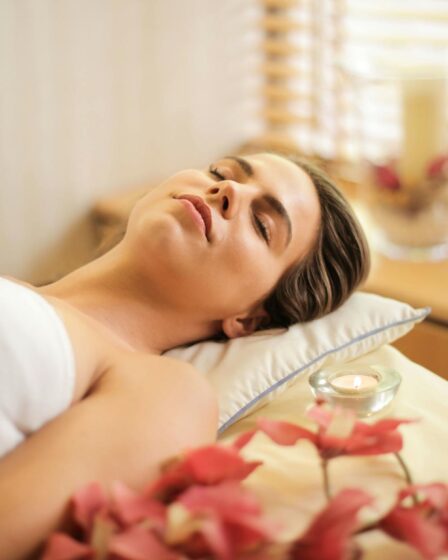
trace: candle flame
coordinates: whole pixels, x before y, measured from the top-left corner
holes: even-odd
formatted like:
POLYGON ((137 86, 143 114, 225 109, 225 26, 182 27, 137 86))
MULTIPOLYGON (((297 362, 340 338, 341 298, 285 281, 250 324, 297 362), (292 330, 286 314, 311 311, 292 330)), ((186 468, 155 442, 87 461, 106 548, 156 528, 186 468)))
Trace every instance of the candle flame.
POLYGON ((358 389, 360 388, 362 383, 361 381, 361 377, 358 375, 356 375, 354 379, 353 384, 354 389, 358 389))

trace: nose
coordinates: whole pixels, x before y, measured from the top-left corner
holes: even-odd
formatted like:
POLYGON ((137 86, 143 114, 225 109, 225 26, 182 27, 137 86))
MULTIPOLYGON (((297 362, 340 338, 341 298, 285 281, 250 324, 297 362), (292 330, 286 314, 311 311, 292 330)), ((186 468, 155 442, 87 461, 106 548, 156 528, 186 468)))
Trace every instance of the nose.
POLYGON ((207 194, 211 195, 212 199, 217 202, 219 210, 224 218, 230 220, 237 214, 241 203, 241 195, 239 185, 237 182, 230 180, 223 180, 209 188, 207 194))

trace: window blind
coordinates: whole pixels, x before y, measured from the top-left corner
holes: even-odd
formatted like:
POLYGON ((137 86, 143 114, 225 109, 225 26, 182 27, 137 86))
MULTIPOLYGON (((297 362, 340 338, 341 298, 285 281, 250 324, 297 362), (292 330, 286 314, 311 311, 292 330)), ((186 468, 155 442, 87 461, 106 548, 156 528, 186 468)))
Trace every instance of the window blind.
MULTIPOLYGON (((374 149, 375 142, 382 142, 373 131, 370 148, 359 141, 360 119, 365 119, 367 115, 360 110, 360 103, 369 102, 361 96, 354 76, 361 65, 365 66, 380 58, 387 60, 394 57, 400 60, 417 51, 425 51, 429 60, 433 56, 446 61, 448 50, 448 2, 444 0, 378 0, 374 3, 369 0, 260 0, 264 14, 261 20, 263 61, 261 68, 263 83, 261 94, 263 133, 249 144, 252 149, 288 149, 343 168, 364 155, 363 150, 374 149)), ((392 102, 388 124, 391 136, 398 133, 399 116, 392 102)), ((372 103, 389 103, 389 99, 375 98, 372 103)), ((372 113, 367 119, 378 118, 372 113)))

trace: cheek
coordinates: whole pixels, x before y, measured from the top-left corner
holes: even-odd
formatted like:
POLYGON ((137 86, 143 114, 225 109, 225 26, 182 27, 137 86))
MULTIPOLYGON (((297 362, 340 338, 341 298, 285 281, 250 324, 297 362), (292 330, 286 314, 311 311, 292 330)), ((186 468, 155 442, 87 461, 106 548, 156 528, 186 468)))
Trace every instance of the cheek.
POLYGON ((192 188, 207 188, 209 181, 204 173, 195 169, 187 169, 175 174, 160 184, 155 190, 162 190, 166 193, 179 194, 186 192, 192 188))
POLYGON ((268 293, 275 284, 280 276, 281 272, 279 263, 272 257, 264 247, 263 248, 255 238, 254 243, 246 244, 233 243, 228 249, 225 256, 220 257, 220 268, 233 286, 238 286, 240 290, 256 291, 257 296, 268 293))

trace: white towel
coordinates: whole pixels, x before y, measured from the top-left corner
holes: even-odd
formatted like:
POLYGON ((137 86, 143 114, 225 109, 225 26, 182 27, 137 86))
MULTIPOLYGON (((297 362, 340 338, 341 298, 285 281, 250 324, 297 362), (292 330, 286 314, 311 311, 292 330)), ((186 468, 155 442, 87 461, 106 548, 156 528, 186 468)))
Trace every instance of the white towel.
POLYGON ((75 364, 73 349, 63 321, 49 302, 32 290, 20 284, 0 277, 0 457, 15 447, 29 435, 69 407, 74 390, 75 364))

